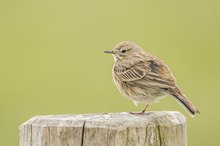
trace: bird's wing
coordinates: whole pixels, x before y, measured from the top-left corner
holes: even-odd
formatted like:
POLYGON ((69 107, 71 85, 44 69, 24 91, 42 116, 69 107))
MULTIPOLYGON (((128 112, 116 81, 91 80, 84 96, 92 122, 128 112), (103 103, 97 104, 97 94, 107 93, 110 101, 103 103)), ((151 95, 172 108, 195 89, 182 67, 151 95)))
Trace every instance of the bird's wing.
POLYGON ((148 57, 141 61, 136 62, 136 63, 129 67, 122 67, 124 66, 116 67, 114 69, 115 75, 123 81, 127 82, 130 81, 134 81, 134 83, 139 84, 144 86, 148 86, 156 88, 165 89, 170 88, 175 86, 175 79, 167 66, 159 59, 152 55, 153 56, 149 56, 148 54, 148 57))
POLYGON ((121 66, 119 67, 115 67, 114 70, 115 75, 123 81, 134 81, 144 78, 144 76, 145 76, 147 72, 143 62, 139 62, 135 64, 130 67, 125 67, 121 66))
POLYGON ((167 65, 162 62, 162 61, 157 58, 153 56, 147 60, 148 67, 150 71, 148 72, 147 73, 145 77, 147 79, 153 83, 154 83, 154 85, 159 87, 160 88, 167 88, 174 87, 175 85, 175 79, 169 69, 167 65))

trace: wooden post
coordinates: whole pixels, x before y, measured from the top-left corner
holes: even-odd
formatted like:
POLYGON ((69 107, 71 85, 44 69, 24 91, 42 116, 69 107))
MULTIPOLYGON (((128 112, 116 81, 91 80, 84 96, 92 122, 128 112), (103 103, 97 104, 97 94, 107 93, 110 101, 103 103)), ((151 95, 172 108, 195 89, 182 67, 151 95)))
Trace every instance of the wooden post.
POLYGON ((147 114, 141 115, 136 115, 128 113, 114 113, 92 114, 59 115, 41 116, 34 117, 23 124, 19 128, 20 146, 187 146, 186 127, 186 119, 181 113, 177 112, 152 112, 147 114))

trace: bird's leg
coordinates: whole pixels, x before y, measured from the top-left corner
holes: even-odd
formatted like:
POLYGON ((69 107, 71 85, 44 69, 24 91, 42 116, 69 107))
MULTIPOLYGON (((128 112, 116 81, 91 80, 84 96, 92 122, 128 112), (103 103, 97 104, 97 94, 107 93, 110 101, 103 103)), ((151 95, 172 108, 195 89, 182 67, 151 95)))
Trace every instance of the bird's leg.
POLYGON ((144 109, 140 112, 129 112, 132 114, 144 114, 146 110, 149 105, 147 104, 144 109))
POLYGON ((142 109, 142 113, 145 113, 146 110, 149 105, 147 104, 143 110, 142 109))

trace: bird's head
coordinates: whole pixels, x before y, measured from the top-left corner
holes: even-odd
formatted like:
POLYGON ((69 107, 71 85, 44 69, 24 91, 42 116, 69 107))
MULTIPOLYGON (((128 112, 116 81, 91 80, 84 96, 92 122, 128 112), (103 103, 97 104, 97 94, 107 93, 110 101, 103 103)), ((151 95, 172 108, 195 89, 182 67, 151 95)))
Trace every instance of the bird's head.
POLYGON ((124 41, 122 42, 121 42, 114 47, 113 50, 105 51, 104 52, 104 53, 108 53, 112 54, 115 60, 115 61, 121 59, 131 57, 137 53, 142 52, 142 50, 139 46, 132 42, 128 41, 124 41))

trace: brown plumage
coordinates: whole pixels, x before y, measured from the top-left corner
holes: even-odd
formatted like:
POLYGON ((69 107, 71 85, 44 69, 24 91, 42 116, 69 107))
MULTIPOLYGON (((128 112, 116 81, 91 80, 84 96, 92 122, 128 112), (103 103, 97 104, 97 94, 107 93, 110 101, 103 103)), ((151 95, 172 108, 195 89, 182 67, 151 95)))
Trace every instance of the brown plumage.
POLYGON ((134 103, 136 105, 141 102, 146 104, 146 108, 141 112, 144 113, 148 105, 152 103, 157 101, 166 95, 170 95, 174 97, 177 101, 183 105, 183 106, 192 116, 199 112, 197 108, 189 101, 176 84, 175 78, 172 73, 169 69, 168 66, 155 56, 147 52, 144 52, 144 50, 133 42, 125 41, 115 46, 113 50, 109 51, 105 51, 105 53, 109 53, 113 54, 115 62, 112 73, 113 73, 113 78, 116 85, 120 92, 125 96, 131 99, 134 103))

